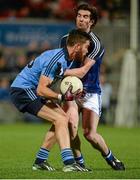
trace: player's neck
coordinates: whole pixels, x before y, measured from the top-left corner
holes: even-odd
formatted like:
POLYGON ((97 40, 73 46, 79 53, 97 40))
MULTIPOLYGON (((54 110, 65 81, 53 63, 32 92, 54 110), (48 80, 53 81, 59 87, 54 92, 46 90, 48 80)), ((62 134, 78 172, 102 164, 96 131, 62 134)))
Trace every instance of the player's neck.
POLYGON ((92 30, 89 28, 88 28, 83 30, 87 33, 88 33, 92 30))
POLYGON ((87 30, 84 32, 88 33, 92 30, 88 29, 85 29, 87 30))

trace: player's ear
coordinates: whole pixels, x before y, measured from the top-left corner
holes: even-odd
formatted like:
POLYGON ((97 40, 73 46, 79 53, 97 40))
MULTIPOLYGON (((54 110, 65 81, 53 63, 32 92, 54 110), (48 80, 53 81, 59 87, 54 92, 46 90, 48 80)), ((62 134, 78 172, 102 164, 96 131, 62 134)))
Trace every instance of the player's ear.
POLYGON ((76 53, 77 52, 78 52, 81 47, 81 44, 80 43, 76 43, 74 47, 76 53))
POLYGON ((94 20, 90 20, 90 24, 89 22, 90 26, 90 27, 94 24, 94 20))

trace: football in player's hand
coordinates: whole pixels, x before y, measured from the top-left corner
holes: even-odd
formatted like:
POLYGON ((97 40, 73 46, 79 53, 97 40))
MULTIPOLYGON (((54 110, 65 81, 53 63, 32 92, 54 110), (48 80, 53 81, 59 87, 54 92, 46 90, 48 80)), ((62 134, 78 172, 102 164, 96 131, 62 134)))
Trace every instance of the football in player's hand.
POLYGON ((60 86, 61 93, 64 95, 66 93, 70 86, 72 86, 71 92, 74 93, 78 91, 80 92, 81 91, 82 93, 83 89, 83 85, 82 82, 78 77, 74 76, 68 76, 64 78, 61 83, 60 86))

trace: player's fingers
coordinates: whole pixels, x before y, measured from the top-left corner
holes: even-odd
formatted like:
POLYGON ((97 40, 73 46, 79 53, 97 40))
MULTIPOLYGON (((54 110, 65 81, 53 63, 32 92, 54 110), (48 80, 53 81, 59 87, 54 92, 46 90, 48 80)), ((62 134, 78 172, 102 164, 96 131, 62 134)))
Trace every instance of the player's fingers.
POLYGON ((79 89, 73 93, 76 95, 79 95, 81 93, 81 89, 79 89))
POLYGON ((68 92, 72 93, 73 86, 71 85, 70 85, 67 91, 70 91, 68 92))

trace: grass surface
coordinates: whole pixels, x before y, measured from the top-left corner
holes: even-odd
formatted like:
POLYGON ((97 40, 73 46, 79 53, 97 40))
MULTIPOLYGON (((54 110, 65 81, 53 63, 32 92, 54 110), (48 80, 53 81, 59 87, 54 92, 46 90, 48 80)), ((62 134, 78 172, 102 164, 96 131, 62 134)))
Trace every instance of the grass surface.
POLYGON ((82 142, 82 151, 85 158, 86 164, 94 170, 92 172, 82 173, 79 172, 75 173, 63 173, 61 170, 63 165, 62 163, 59 149, 57 145, 55 145, 50 154, 49 161, 52 165, 58 169, 56 172, 38 171, 32 171, 31 167, 35 157, 35 155, 39 148, 41 144, 45 134, 46 130, 48 130, 49 126, 48 124, 39 124, 35 125, 29 124, 18 124, 14 125, 0 125, 0 178, 3 179, 66 179, 127 179, 136 179, 140 178, 140 129, 138 128, 127 129, 127 128, 100 127, 99 131, 104 137, 109 146, 115 155, 125 163, 126 169, 125 171, 114 171, 106 164, 105 160, 101 157, 100 153, 93 149, 87 141, 83 138, 80 127, 79 132, 82 142))

